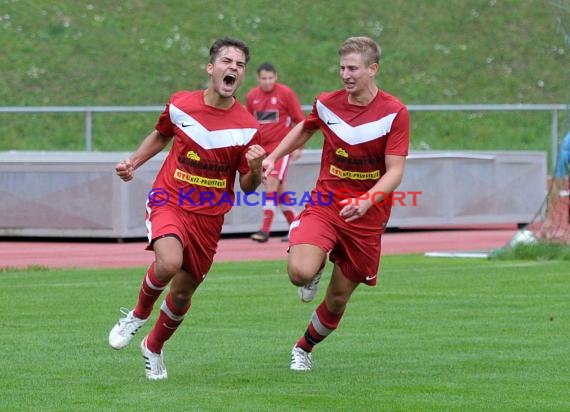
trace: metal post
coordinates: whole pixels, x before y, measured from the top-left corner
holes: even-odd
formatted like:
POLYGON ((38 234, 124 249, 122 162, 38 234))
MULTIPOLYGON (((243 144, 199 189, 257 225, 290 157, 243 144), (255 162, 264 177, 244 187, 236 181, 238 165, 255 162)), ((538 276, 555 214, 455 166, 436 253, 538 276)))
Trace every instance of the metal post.
POLYGON ((557 109, 552 109, 551 136, 551 151, 552 161, 550 170, 554 170, 556 164, 558 153, 558 113, 557 109))
POLYGON ((85 150, 89 152, 92 151, 92 111, 88 110, 86 110, 85 127, 85 150))

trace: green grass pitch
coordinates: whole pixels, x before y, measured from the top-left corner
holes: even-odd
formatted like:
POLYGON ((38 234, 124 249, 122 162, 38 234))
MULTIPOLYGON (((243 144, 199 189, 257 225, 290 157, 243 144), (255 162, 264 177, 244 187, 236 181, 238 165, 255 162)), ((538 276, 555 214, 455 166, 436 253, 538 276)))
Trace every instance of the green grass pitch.
MULTIPOLYGON (((0 272, 0 341, 2 345, 0 411, 19 411, 315 411, 570 411, 568 392, 570 371, 570 275, 567 262, 555 261, 537 262, 441 259, 418 256, 384 256, 377 288, 358 288, 337 331, 314 350, 314 371, 298 374, 288 369, 290 349, 305 328, 315 304, 301 304, 286 274, 284 261, 215 264, 204 285, 195 294, 191 311, 177 333, 165 346, 165 360, 170 379, 152 383, 145 379, 138 343, 151 326, 147 324, 129 347, 114 352, 107 344, 107 334, 119 315, 119 306, 133 306, 144 269, 90 270, 9 270, 0 272)), ((322 287, 315 302, 321 301, 324 291, 322 287)))

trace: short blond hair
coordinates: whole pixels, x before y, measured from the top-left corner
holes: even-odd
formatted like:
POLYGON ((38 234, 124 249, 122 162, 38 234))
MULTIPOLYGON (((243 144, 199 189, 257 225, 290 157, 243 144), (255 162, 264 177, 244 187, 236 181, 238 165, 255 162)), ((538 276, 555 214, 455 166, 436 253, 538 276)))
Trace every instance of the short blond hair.
POLYGON ((341 56, 352 53, 357 53, 363 55, 365 63, 369 66, 374 63, 378 64, 380 60, 381 50, 380 46, 375 41, 368 37, 362 36, 357 36, 355 37, 350 37, 343 42, 338 51, 339 56, 341 56))

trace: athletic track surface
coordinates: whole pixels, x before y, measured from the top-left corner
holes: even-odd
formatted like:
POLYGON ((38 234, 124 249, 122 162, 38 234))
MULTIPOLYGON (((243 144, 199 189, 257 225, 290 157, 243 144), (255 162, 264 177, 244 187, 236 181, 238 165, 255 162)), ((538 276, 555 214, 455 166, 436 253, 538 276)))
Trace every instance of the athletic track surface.
MULTIPOLYGON (((146 266, 153 260, 153 253, 145 250, 146 242, 142 241, 121 243, 109 242, 56 240, 4 239, 0 238, 0 268, 25 268, 31 266, 39 266, 53 268, 68 268, 72 267, 93 268, 108 268, 141 267, 146 266)), ((411 230, 389 232, 383 235, 382 255, 407 254, 423 254, 429 252, 458 252, 489 251, 504 246, 517 231, 517 226, 513 224, 478 227, 411 230)), ((251 260, 271 260, 286 259, 287 243, 281 242, 279 237, 273 237, 265 244, 256 243, 247 238, 229 238, 221 240, 214 262, 225 262, 251 260)))

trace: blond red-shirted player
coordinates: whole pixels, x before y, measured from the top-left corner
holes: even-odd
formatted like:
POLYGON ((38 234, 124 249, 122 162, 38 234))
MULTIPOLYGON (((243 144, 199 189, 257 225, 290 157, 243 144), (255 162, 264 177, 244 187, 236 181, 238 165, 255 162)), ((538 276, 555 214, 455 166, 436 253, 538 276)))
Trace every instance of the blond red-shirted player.
POLYGON ((168 284, 170 288, 160 308, 160 312, 152 331, 141 341, 141 351, 145 360, 145 371, 147 379, 156 380, 167 378, 162 349, 164 344, 178 328, 190 308, 192 296, 206 276, 211 266, 221 232, 224 216, 233 205, 235 174, 239 171, 239 185, 244 192, 254 191, 261 182, 261 163, 266 151, 261 146, 257 122, 234 97, 244 78, 246 66, 249 60, 249 48, 240 40, 226 37, 215 41, 210 49, 210 58, 206 68, 209 79, 207 90, 183 91, 173 94, 159 118, 154 131, 149 134, 134 153, 116 166, 116 174, 125 181, 133 179, 135 170, 159 152, 173 139, 173 144, 156 178, 147 202, 147 221, 149 249, 154 250, 155 259, 144 276, 139 292, 137 304, 133 310, 123 310, 124 317, 110 330, 109 345, 117 350, 127 346, 135 334, 147 321, 155 303, 168 284), (209 193, 207 202, 199 194, 209 193))
POLYGON ((334 92, 320 94, 315 100, 312 111, 305 120, 296 126, 263 162, 264 174, 270 174, 276 161, 286 154, 305 144, 318 128, 322 131, 324 139, 320 173, 312 194, 314 201, 306 207, 291 225, 288 261, 288 274, 292 283, 298 287, 302 301, 310 302, 315 296, 327 255, 334 264, 330 281, 324 299, 314 311, 304 335, 297 341, 292 350, 290 368, 299 372, 312 369, 312 348, 337 328, 353 291, 362 283, 371 286, 376 284, 381 252, 381 237, 390 216, 391 202, 381 194, 391 194, 402 181, 409 144, 409 115, 406 107, 395 97, 378 88, 375 79, 379 69, 380 47, 369 37, 352 37, 344 41, 339 50, 340 62, 340 74, 344 88, 334 92), (327 196, 336 197, 331 201, 322 199, 327 196))
MULTIPOLYGON (((276 69, 271 63, 267 62, 260 65, 257 70, 258 85, 249 91, 246 97, 246 106, 249 112, 253 114, 259 122, 263 147, 268 153, 273 151, 293 126, 299 123, 305 118, 298 98, 294 91, 283 83, 279 83, 276 69)), ((262 243, 268 241, 272 224, 277 208, 281 209, 288 223, 291 224, 295 217, 295 211, 290 205, 289 199, 283 199, 287 190, 286 185, 286 177, 290 161, 297 159, 300 155, 300 148, 290 154, 286 154, 276 162, 274 170, 266 177, 265 182, 267 195, 263 205, 263 217, 261 229, 257 232, 251 235, 251 239, 262 243)))

